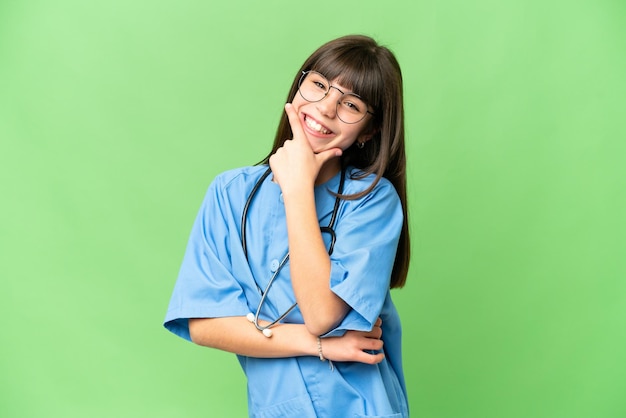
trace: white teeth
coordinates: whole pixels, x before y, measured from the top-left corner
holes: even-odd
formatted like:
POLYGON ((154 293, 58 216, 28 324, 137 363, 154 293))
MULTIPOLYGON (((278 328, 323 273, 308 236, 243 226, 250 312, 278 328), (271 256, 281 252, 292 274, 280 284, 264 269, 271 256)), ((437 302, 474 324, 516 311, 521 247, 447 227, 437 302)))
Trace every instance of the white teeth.
POLYGON ((313 120, 307 117, 306 119, 305 117, 305 121, 308 127, 314 130, 323 134, 328 134, 332 132, 326 129, 320 124, 313 120))

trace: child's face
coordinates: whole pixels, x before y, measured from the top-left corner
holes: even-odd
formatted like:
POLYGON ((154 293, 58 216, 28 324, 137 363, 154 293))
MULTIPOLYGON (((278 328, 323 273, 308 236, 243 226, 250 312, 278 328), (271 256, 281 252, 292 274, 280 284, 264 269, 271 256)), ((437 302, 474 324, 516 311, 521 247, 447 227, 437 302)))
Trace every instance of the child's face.
POLYGON ((333 148, 340 148, 344 151, 358 139, 365 141, 369 139, 369 135, 364 131, 372 116, 368 114, 362 121, 352 124, 348 124, 340 120, 337 116, 337 103, 343 95, 337 88, 346 93, 351 91, 338 84, 333 79, 332 85, 338 87, 330 90, 325 98, 317 102, 307 102, 298 92, 291 103, 298 114, 301 125, 314 152, 316 153, 333 148))

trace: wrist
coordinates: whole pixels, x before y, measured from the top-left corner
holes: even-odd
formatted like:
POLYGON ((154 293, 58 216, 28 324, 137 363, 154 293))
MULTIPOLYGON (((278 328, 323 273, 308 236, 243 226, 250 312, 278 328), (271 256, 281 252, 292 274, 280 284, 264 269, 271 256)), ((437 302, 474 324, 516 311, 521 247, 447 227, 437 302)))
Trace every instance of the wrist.
POLYGON ((325 361, 327 360, 323 354, 322 341, 320 337, 318 337, 316 338, 317 346, 317 350, 320 361, 325 361))
POLYGON ((300 200, 307 199, 314 196, 314 184, 302 183, 289 186, 281 187, 281 192, 284 200, 300 200))
POLYGON ((298 355, 318 357, 317 337, 309 332, 304 324, 281 324, 275 328, 278 329, 283 328, 290 328, 293 330, 289 338, 292 342, 296 342, 298 355))

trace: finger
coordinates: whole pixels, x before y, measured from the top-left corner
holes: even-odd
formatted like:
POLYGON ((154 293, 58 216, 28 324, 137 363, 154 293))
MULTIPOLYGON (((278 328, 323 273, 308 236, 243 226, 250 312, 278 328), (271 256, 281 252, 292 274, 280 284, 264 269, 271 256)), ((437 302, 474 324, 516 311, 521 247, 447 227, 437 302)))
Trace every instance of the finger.
POLYGON ((298 115, 296 111, 291 103, 287 103, 285 106, 285 110, 290 124, 294 139, 295 140, 305 139, 305 133, 300 121, 298 115))
POLYGON ((382 324, 382 320, 379 316, 379 319, 378 317, 374 325, 375 326, 376 326, 380 327, 382 324))
POLYGON ((355 356, 355 361, 368 364, 377 364, 381 362, 384 358, 385 356, 383 352, 373 354, 364 352, 361 352, 355 356))
POLYGON ((339 148, 333 148, 329 150, 322 151, 316 154, 316 160, 322 165, 332 158, 340 157, 342 154, 342 150, 339 148))
POLYGON ((382 330, 379 328, 374 328, 372 331, 359 335, 359 338, 356 344, 360 349, 371 349, 376 350, 382 348, 384 343, 382 339, 382 330))
POLYGON ((380 340, 382 336, 382 328, 378 327, 373 327, 372 330, 363 333, 362 336, 369 339, 376 339, 380 340))
POLYGON ((371 338, 379 339, 380 340, 382 336, 382 328, 378 327, 374 327, 370 333, 369 333, 368 337, 371 338))
POLYGON ((363 350, 367 350, 378 351, 382 349, 384 344, 383 340, 377 339, 369 338, 367 339, 361 343, 361 347, 359 347, 363 350))

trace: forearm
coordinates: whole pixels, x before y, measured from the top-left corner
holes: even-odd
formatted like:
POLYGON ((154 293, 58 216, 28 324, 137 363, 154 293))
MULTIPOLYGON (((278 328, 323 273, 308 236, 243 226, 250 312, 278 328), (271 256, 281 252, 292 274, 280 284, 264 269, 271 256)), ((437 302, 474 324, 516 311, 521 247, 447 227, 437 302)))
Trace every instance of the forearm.
POLYGON ((348 310, 348 305, 330 289, 330 283, 331 261, 322 237, 318 222, 313 191, 304 189, 284 195, 287 222, 291 280, 296 299, 308 330, 315 335, 321 335, 336 326, 346 314, 348 310))
POLYGON ((380 351, 383 347, 382 334, 382 322, 379 318, 371 331, 364 332, 358 331, 348 331, 342 336, 321 339, 319 347, 317 337, 309 332, 303 324, 286 324, 280 323, 272 327, 273 333, 272 337, 267 338, 260 332, 244 317, 224 317, 222 318, 201 318, 189 320, 189 328, 192 341, 197 344, 222 350, 249 357, 264 358, 281 358, 303 356, 319 356, 321 347, 324 358, 335 361, 358 362, 370 364, 376 364, 383 360, 385 354, 380 351))
POLYGON ((308 331, 304 325, 298 324, 278 324, 272 327, 273 334, 271 338, 267 338, 260 332, 244 317, 224 317, 220 318, 201 318, 189 320, 189 329, 193 343, 245 356, 264 358, 273 358, 318 355, 316 337, 308 331))

